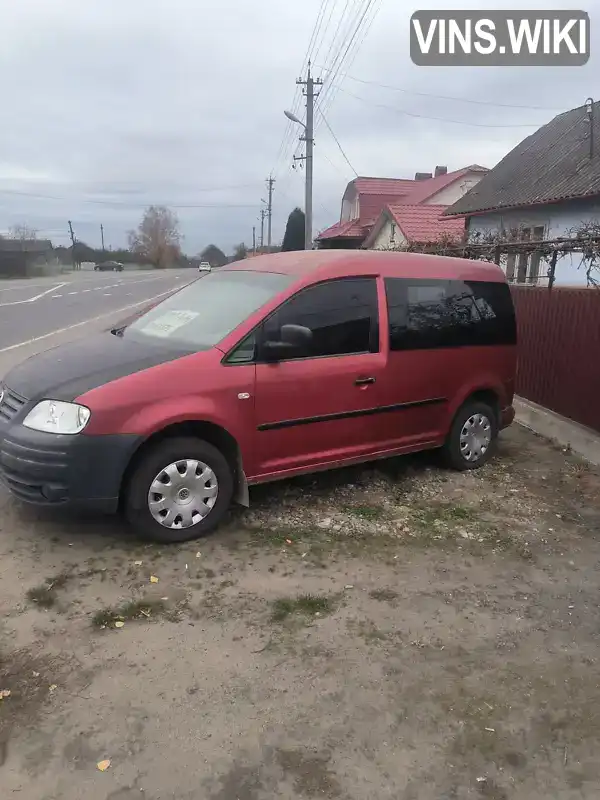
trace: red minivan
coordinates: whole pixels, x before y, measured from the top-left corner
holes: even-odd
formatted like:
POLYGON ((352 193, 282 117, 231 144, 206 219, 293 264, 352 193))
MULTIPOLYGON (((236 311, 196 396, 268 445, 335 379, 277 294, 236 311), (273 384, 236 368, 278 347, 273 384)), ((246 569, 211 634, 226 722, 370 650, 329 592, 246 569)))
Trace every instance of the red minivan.
POLYGON ((162 542, 177 542, 198 537, 217 526, 233 500, 248 506, 248 485, 424 449, 444 448, 449 463, 458 470, 477 468, 490 458, 498 431, 512 422, 516 353, 516 323, 509 288, 500 267, 484 262, 407 253, 335 250, 282 253, 236 262, 196 280, 122 327, 51 349, 15 367, 0 386, 0 477, 18 499, 42 505, 85 506, 113 512, 120 508, 143 535, 162 542))

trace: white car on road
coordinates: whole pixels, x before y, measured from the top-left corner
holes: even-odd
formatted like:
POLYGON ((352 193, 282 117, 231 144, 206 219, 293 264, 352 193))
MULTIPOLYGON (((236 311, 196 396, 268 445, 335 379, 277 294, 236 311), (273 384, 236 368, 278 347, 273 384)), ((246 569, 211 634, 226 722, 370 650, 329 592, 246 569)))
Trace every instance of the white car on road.
POLYGON ((211 272, 212 268, 209 262, 203 262, 205 261, 201 262, 198 268, 199 273, 200 272, 211 272))

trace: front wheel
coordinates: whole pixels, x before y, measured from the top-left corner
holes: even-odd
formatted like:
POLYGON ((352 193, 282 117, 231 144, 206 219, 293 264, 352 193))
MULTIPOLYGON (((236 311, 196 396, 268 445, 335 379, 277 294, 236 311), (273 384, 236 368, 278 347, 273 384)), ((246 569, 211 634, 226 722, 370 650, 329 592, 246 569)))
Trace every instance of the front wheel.
POLYGON ((444 447, 445 460, 450 467, 462 471, 477 469, 485 464, 493 454, 498 434, 498 424, 495 412, 487 403, 472 401, 467 403, 457 412, 444 447))
POLYGON ((219 524, 227 513, 233 495, 234 479, 232 470, 223 454, 212 445, 202 440, 189 437, 183 437, 164 440, 143 454, 132 475, 125 492, 125 511, 128 521, 143 537, 162 543, 173 543, 191 540, 207 534, 219 524))

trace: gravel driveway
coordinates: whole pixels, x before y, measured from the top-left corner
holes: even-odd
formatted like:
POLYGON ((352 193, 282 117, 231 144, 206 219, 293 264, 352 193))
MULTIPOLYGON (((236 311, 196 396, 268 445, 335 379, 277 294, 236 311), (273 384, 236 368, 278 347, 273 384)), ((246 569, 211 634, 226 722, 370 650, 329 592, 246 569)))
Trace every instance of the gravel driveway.
POLYGON ((168 800, 297 800, 315 798, 354 800, 532 800, 598 798, 600 791, 599 575, 600 543, 600 474, 516 425, 502 435, 499 458, 475 474, 440 470, 431 454, 261 487, 252 491, 252 510, 235 512, 227 527, 204 541, 168 548, 137 542, 117 520, 68 519, 26 509, 0 494, 0 794, 25 800, 168 800))

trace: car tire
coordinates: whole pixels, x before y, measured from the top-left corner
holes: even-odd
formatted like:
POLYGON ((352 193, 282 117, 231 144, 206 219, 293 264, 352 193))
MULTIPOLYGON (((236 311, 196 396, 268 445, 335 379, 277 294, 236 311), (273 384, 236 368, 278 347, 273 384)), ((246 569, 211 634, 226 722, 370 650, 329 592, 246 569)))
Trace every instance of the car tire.
POLYGON ((125 489, 124 502, 125 516, 138 534, 147 539, 162 543, 179 543, 202 537, 216 528, 226 515, 230 506, 234 489, 234 477, 233 470, 222 452, 208 442, 192 437, 179 437, 164 440, 141 454, 125 489), (174 526, 181 525, 185 515, 190 522, 190 514, 198 516, 198 520, 187 527, 171 527, 157 520, 156 515, 164 512, 172 517, 174 526), (205 493, 212 490, 215 485, 217 491, 214 503, 203 518, 198 512, 198 505, 207 500, 209 505, 212 498, 204 497, 205 493), (173 488, 169 492, 149 494, 152 486, 169 488, 174 465, 182 478, 174 477, 173 488), (209 472, 208 484, 197 473, 206 474, 205 466, 209 472), (194 466, 192 462, 201 462, 193 473, 194 466), (154 514, 150 507, 151 499, 154 504, 154 514))
POLYGON ((443 449, 445 462, 450 467, 456 470, 463 471, 477 469, 484 465, 493 455, 497 444, 498 428, 497 415, 493 408, 486 403, 477 401, 469 401, 460 408, 455 417, 443 449), (489 436, 489 440, 484 451, 482 446, 489 436))

